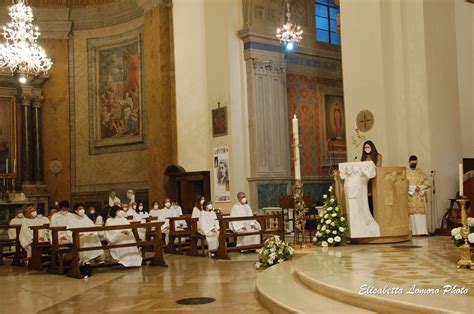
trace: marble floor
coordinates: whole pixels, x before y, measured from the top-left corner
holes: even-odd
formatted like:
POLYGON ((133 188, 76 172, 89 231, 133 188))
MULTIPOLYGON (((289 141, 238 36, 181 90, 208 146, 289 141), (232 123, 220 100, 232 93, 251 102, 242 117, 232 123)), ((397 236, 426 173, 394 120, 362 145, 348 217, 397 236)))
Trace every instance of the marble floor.
POLYGON ((54 313, 117 312, 121 313, 142 312, 164 312, 233 313, 242 311, 248 313, 268 313, 258 301, 255 289, 255 280, 258 273, 254 267, 257 254, 242 254, 234 253, 231 261, 218 261, 203 257, 195 257, 172 255, 165 255, 168 268, 148 266, 134 269, 114 268, 97 269, 92 277, 81 280, 9 266, 0 266, 0 313, 54 313), (217 300, 213 303, 202 305, 179 305, 175 303, 179 298, 210 297, 217 300))
MULTIPOLYGON (((368 313, 367 309, 378 312, 389 312, 386 307, 374 309, 350 301, 350 297, 338 298, 338 292, 317 292, 319 287, 311 287, 315 282, 341 289, 357 292, 361 284, 366 283, 380 289, 386 285, 408 289, 414 284, 419 288, 439 288, 447 284, 468 288, 467 295, 432 295, 420 297, 420 301, 447 309, 464 311, 474 306, 474 271, 456 269, 457 253, 448 236, 447 237, 416 238, 409 242, 397 244, 351 245, 339 248, 316 248, 310 251, 300 252, 292 261, 264 271, 255 270, 254 265, 258 255, 233 253, 230 261, 220 261, 207 258, 172 255, 165 255, 169 268, 147 266, 140 268, 126 269, 118 267, 95 270, 94 276, 81 280, 9 266, 0 266, 0 313, 72 313, 99 312, 140 313, 144 312, 255 313, 283 312, 368 313), (203 305, 177 305, 176 300, 191 297, 209 297, 217 299, 214 303, 203 305), (281 305, 284 310, 275 310, 268 306, 269 299, 281 305), (283 307, 284 302, 295 302, 295 306, 283 307), (416 246, 412 248, 396 247, 408 245, 416 246), (267 293, 267 298, 262 298, 261 292, 267 293)), ((418 297, 411 295, 405 300, 412 301, 418 297)), ((388 296, 397 302, 397 296, 388 296)))

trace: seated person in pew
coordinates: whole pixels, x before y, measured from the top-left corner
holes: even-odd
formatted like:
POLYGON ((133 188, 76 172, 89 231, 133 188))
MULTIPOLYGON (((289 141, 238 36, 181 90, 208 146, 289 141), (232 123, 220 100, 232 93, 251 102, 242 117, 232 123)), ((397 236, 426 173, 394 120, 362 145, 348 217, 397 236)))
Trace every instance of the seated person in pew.
MULTIPOLYGON (((238 217, 253 216, 253 213, 250 207, 247 203, 246 194, 240 191, 237 195, 238 201, 231 209, 230 213, 230 217, 238 217)), ((230 228, 233 232, 240 233, 250 233, 259 231, 261 228, 260 224, 255 220, 246 220, 244 221, 234 221, 230 222, 230 228)), ((261 243, 260 235, 252 235, 248 236, 243 236, 237 237, 237 246, 241 246, 256 245, 261 243)))
POLYGON ((149 214, 150 217, 158 217, 159 213, 159 205, 157 201, 154 201, 153 203, 153 207, 150 209, 149 214))
POLYGON ((216 215, 213 210, 213 206, 211 202, 204 202, 203 206, 205 210, 200 211, 200 214, 198 222, 198 229, 199 233, 205 236, 207 241, 208 247, 210 253, 217 251, 219 244, 219 223, 216 215))
POLYGON ((131 202, 128 207, 128 210, 123 209, 126 213, 126 216, 129 220, 131 216, 132 217, 131 220, 134 221, 141 221, 141 217, 138 215, 137 210, 137 205, 135 202, 131 202))
MULTIPOLYGON (((171 210, 173 213, 173 217, 179 217, 183 215, 182 209, 179 205, 177 201, 173 200, 171 204, 171 210)), ((175 225, 176 229, 183 229, 187 228, 187 225, 185 220, 177 220, 176 222, 175 220, 175 225)))
MULTIPOLYGON (((76 203, 73 207, 74 213, 68 221, 67 225, 67 229, 78 228, 95 227, 94 223, 85 213, 85 205, 81 203, 76 203)), ((103 250, 96 250, 92 251, 87 251, 79 252, 80 262, 82 264, 99 263, 103 263, 105 259, 105 255, 103 250)), ((98 235, 98 232, 94 231, 89 233, 83 232, 80 233, 80 248, 90 247, 101 246, 101 242, 98 235)), ((69 242, 72 243, 73 241, 73 233, 70 231, 67 232, 69 242)))
POLYGON ((49 212, 48 215, 49 224, 51 222, 53 215, 57 213, 59 211, 54 207, 52 207, 49 212))
MULTIPOLYGON (((24 217, 23 211, 21 208, 17 208, 15 212, 15 216, 12 220, 11 218, 9 225, 22 225, 22 224, 24 217)), ((13 228, 8 230, 8 235, 9 239, 16 239, 16 229, 13 228)))
MULTIPOLYGON (((66 227, 69 219, 73 214, 69 212, 69 202, 67 201, 61 201, 59 204, 60 211, 52 216, 51 222, 50 225, 52 227, 66 227)), ((58 231, 59 240, 59 244, 63 244, 70 243, 68 239, 66 231, 60 231, 59 233, 58 231)))
POLYGON ((205 200, 204 196, 198 196, 196 199, 192 213, 192 218, 199 218, 201 210, 203 209, 203 205, 205 201, 205 200))
POLYGON ((104 222, 103 217, 96 211, 95 207, 92 206, 88 208, 87 213, 87 217, 97 226, 103 226, 104 222))
MULTIPOLYGON (((148 212, 144 210, 144 206, 142 202, 140 202, 139 201, 138 206, 136 209, 136 214, 138 218, 141 223, 146 223, 146 218, 150 217, 149 216, 148 212)), ((139 228, 138 231, 139 236, 142 241, 145 241, 146 239, 146 229, 144 228, 139 228)))
MULTIPOLYGON (((50 221, 49 216, 44 216, 43 214, 43 210, 38 210, 37 208, 37 219, 39 219, 41 223, 41 225, 50 224, 50 221)), ((52 238, 51 231, 46 229, 44 231, 45 241, 50 242, 52 241, 52 238)))
MULTIPOLYGON (((22 226, 20 232, 19 238, 21 246, 25 249, 27 253, 27 257, 30 258, 32 252, 31 245, 33 242, 33 230, 29 228, 32 226, 39 226, 43 225, 42 221, 37 218, 37 211, 35 207, 29 206, 25 213, 25 217, 22 222, 22 226)), ((42 242, 46 241, 45 229, 39 230, 39 241, 42 242)))
MULTIPOLYGON (((124 247, 122 248, 116 248, 110 249, 110 254, 114 260, 126 267, 130 267, 141 266, 142 262, 142 258, 137 247, 124 247)), ((105 237, 109 244, 119 244, 136 243, 136 240, 131 229, 125 229, 123 230, 115 230, 105 231, 105 237)), ((113 206, 110 211, 110 218, 107 219, 106 226, 123 225, 130 225, 130 222, 125 217, 125 213, 121 207, 117 206, 113 206)))
POLYGON ((164 222, 164 223, 161 228, 162 233, 165 234, 165 241, 167 245, 169 242, 169 228, 170 224, 169 223, 169 219, 170 217, 174 217, 172 212, 171 209, 171 203, 169 198, 167 198, 164 203, 165 205, 164 209, 159 210, 158 217, 158 221, 160 222, 164 222))

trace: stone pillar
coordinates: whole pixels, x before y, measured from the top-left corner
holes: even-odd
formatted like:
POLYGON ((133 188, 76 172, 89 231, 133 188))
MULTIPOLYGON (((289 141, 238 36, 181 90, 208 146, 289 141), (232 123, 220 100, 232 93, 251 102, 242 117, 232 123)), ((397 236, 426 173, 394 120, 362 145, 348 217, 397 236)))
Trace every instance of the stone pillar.
POLYGON ((41 120, 41 107, 43 100, 43 96, 35 96, 33 100, 32 107, 32 132, 33 130, 32 139, 33 140, 32 147, 33 147, 32 152, 34 168, 34 180, 35 184, 42 184, 43 180, 43 166, 42 143, 41 120))
POLYGON ((18 90, 18 102, 20 106, 21 110, 22 121, 21 125, 22 149, 22 163, 21 180, 22 184, 30 185, 33 181, 34 177, 34 165, 32 157, 33 144, 32 131, 32 86, 20 86, 18 90))

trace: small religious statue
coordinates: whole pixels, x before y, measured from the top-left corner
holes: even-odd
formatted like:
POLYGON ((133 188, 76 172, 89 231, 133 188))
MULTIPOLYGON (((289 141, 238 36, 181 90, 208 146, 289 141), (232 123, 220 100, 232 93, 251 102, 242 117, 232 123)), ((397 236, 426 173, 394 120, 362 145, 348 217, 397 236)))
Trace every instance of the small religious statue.
POLYGON ((417 168, 418 161, 417 156, 413 155, 409 159, 409 167, 407 170, 407 178, 409 182, 408 197, 408 206, 410 217, 410 228, 413 235, 427 235, 428 233, 426 219, 426 192, 429 188, 431 186, 429 178, 421 169, 417 168))

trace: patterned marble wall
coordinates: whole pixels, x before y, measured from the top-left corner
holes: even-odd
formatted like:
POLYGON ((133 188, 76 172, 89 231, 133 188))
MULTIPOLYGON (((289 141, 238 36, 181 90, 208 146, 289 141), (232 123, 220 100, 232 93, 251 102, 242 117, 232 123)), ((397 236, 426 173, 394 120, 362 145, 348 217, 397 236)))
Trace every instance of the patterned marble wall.
POLYGON ((342 89, 342 80, 338 80, 326 79, 310 76, 294 74, 287 74, 288 103, 289 135, 291 140, 292 135, 291 120, 294 114, 298 115, 299 121, 300 142, 303 144, 300 149, 301 167, 303 176, 328 176, 327 169, 321 167, 321 151, 323 143, 321 138, 322 126, 322 118, 321 107, 323 103, 318 89, 327 87, 342 89))
POLYGON ((281 194, 287 195, 288 183, 267 183, 265 184, 257 184, 258 206, 259 208, 270 207, 279 207, 279 199, 281 194))

